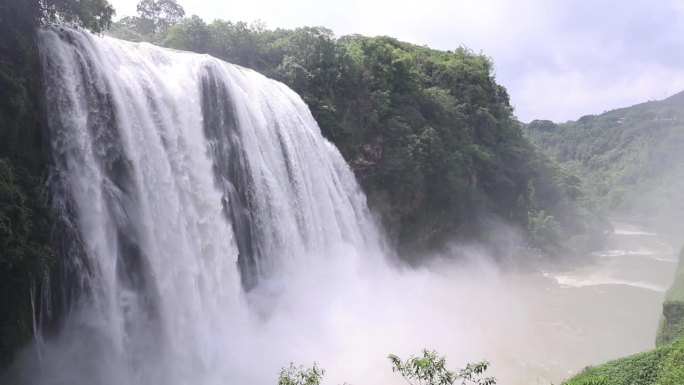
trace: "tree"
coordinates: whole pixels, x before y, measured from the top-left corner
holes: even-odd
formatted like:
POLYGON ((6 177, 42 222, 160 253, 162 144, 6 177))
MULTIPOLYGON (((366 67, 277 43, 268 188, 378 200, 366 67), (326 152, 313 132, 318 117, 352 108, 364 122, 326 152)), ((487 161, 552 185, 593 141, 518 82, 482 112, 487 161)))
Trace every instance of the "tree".
MULTIPOLYGON (((387 36, 369 38, 358 35, 335 37, 331 31, 322 27, 266 30, 263 25, 216 20, 206 26, 200 18, 190 18, 150 35, 134 32, 144 26, 136 22, 113 31, 116 37, 151 41, 168 47, 203 53, 256 70, 289 86, 303 98, 327 139, 334 143, 358 175, 371 207, 382 219, 401 254, 407 256, 422 249, 442 246, 445 240, 466 235, 487 242, 488 216, 495 216, 522 231, 530 230, 528 214, 544 210, 556 219, 562 230, 561 237, 587 234, 592 226, 577 226, 576 223, 597 223, 586 215, 592 211, 582 208, 580 184, 539 153, 522 134, 522 125, 514 118, 506 89, 496 84, 491 59, 462 47, 452 51, 439 51, 402 42, 387 36), (531 195, 530 184, 536 188, 537 196, 531 195)), ((151 10, 161 0, 144 0, 151 10)), ((151 18, 152 12, 146 12, 139 20, 151 18)))
POLYGON ((185 17, 185 10, 174 0, 141 0, 137 5, 136 9, 140 17, 151 21, 155 27, 155 31, 163 30, 174 24, 179 22, 185 17))
POLYGON ((48 22, 62 22, 76 24, 95 32, 100 32, 107 29, 111 25, 111 20, 115 13, 113 6, 106 0, 45 0, 40 2, 42 10, 43 23, 48 22))
POLYGON ((312 366, 314 367, 305 369, 303 366, 296 366, 292 363, 290 363, 289 367, 282 369, 279 375, 278 385, 320 385, 322 379, 325 372, 325 370, 318 367, 316 363, 312 366))
POLYGON ((258 37, 259 31, 263 31, 263 26, 260 24, 249 25, 244 22, 233 23, 229 21, 220 20, 216 20, 208 26, 211 42, 210 54, 228 61, 232 63, 252 68, 258 67, 259 46, 258 37))
POLYGON ((404 362, 397 356, 392 354, 388 356, 393 366, 393 372, 399 372, 406 380, 411 385, 451 385, 459 383, 463 385, 469 384, 486 385, 495 385, 496 381, 493 377, 479 378, 487 369, 489 364, 485 361, 469 364, 463 369, 456 371, 451 371, 446 368, 446 361, 445 357, 438 356, 436 352, 424 349, 421 357, 417 357, 413 356, 404 362))
MULTIPOLYGON (((469 363, 465 368, 450 372, 446 367, 446 359, 435 352, 424 349, 422 357, 412 357, 404 362, 398 357, 392 354, 388 356, 392 364, 392 372, 399 372, 407 381, 411 385, 451 385, 458 384, 465 385, 469 384, 480 385, 495 385, 497 381, 493 377, 479 378, 487 369, 489 364, 485 361, 474 363, 469 363)), ((282 369, 279 375, 278 385, 320 385, 325 371, 314 363, 313 367, 307 368, 290 363, 289 367, 282 369)))
POLYGON ((126 16, 113 24, 109 32, 110 33, 118 38, 131 41, 145 41, 150 39, 154 35, 155 29, 154 23, 148 19, 136 16, 126 16))
POLYGON ((207 53, 210 46, 210 33, 208 28, 202 19, 195 15, 172 26, 168 31, 162 43, 164 46, 182 50, 191 50, 198 53, 207 53))

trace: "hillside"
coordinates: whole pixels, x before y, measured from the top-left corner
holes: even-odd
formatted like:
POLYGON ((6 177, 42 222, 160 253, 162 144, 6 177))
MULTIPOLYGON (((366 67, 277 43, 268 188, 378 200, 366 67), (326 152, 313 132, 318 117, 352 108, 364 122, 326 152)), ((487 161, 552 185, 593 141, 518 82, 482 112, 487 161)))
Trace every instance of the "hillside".
POLYGON ((681 233, 684 215, 684 204, 681 199, 681 192, 684 187, 684 128, 684 91, 661 101, 653 101, 596 115, 585 116, 575 121, 559 124, 548 121, 534 121, 526 126, 526 136, 559 163, 583 179, 586 190, 591 198, 597 205, 615 213, 635 215, 652 220, 655 224, 673 233, 681 233))
POLYGON ((498 236, 491 229, 502 222, 526 237, 532 246, 554 253, 570 248, 579 251, 587 249, 602 225, 583 196, 578 179, 548 159, 523 137, 521 124, 514 118, 507 91, 495 81, 491 59, 462 47, 449 51, 440 51, 399 41, 390 37, 336 36, 326 28, 265 29, 262 25, 216 20, 208 24, 196 16, 155 27, 142 15, 127 17, 115 24, 110 32, 115 37, 137 41, 146 41, 172 48, 203 53, 256 70, 286 84, 299 93, 310 108, 325 137, 335 144, 354 170, 368 197, 371 208, 378 214, 394 243, 406 254, 443 245, 446 240, 462 239, 496 242, 498 236))

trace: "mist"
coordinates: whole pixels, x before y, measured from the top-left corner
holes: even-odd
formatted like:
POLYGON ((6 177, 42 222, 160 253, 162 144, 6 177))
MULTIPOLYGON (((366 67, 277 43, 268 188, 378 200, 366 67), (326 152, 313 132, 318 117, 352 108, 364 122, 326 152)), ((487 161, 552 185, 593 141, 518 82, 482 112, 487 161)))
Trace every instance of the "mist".
MULTIPOLYGON (((660 305, 675 261, 673 249, 656 235, 637 227, 621 224, 612 236, 609 250, 592 254, 594 261, 584 266, 556 270, 530 266, 523 268, 504 267, 482 247, 452 245, 452 252, 430 257, 431 262, 421 267, 409 267, 383 255, 350 258, 353 248, 343 246, 333 254, 309 259, 310 263, 288 269, 286 273, 259 285, 243 297, 246 312, 239 317, 226 313, 217 320, 211 320, 213 335, 197 347, 215 353, 214 361, 193 363, 191 376, 215 383, 269 384, 276 381, 280 369, 292 363, 309 367, 315 363, 326 370, 324 384, 350 383, 400 384, 404 380, 392 371, 386 356, 391 353, 406 358, 428 348, 446 356, 452 369, 464 367, 466 363, 487 359, 491 365, 487 373, 503 384, 557 383, 589 365, 652 347, 660 305), (639 270, 644 266, 651 268, 646 277, 639 270)), ((89 337, 81 325, 78 331, 37 347, 43 357, 58 356, 42 361, 53 364, 35 370, 56 383, 85 384, 80 376, 91 369, 94 362, 102 363, 101 346, 90 352, 74 342, 74 336, 85 344, 89 337), (65 378, 64 365, 83 365, 77 378, 65 378), (98 359, 87 358, 95 353, 98 359)), ((144 366, 155 362, 147 359, 144 366)))
POLYGON ((529 266, 522 268, 504 267, 480 247, 452 245, 453 254, 445 254, 418 268, 380 262, 371 268, 345 265, 343 256, 310 266, 248 294, 250 309, 260 316, 252 320, 254 335, 247 339, 249 347, 242 349, 245 367, 243 383, 266 383, 290 362, 309 366, 315 362, 327 371, 323 383, 360 383, 399 384, 403 381, 391 368, 386 357, 390 352, 405 358, 418 353, 424 348, 433 349, 446 356, 452 368, 464 367, 466 363, 487 359, 491 365, 487 375, 493 375, 503 384, 558 383, 587 366, 650 348, 653 344, 662 297, 671 280, 675 257, 673 248, 655 235, 626 224, 620 224, 610 241, 609 249, 591 254, 592 261, 584 266, 558 269, 529 266), (639 271, 648 266, 649 272, 639 271), (254 364, 267 370, 255 369, 254 364))

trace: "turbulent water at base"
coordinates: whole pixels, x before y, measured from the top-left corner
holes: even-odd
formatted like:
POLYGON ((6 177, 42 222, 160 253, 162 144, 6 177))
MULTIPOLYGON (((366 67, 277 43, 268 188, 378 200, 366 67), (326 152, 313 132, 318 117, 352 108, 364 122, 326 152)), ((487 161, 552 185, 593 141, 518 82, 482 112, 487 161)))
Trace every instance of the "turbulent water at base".
POLYGON ((161 49, 148 44, 135 44, 68 29, 47 29, 39 32, 54 171, 51 183, 57 212, 74 227, 68 258, 77 282, 76 295, 67 300, 68 314, 57 340, 40 346, 40 382, 64 384, 225 384, 240 377, 242 339, 249 333, 250 317, 267 317, 276 304, 259 302, 278 295, 291 272, 315 268, 318 259, 340 260, 348 271, 368 265, 380 249, 379 238, 356 180, 338 151, 323 136, 304 102, 287 87, 251 71, 209 57, 161 49), (258 299, 245 298, 243 287, 260 294, 258 299))

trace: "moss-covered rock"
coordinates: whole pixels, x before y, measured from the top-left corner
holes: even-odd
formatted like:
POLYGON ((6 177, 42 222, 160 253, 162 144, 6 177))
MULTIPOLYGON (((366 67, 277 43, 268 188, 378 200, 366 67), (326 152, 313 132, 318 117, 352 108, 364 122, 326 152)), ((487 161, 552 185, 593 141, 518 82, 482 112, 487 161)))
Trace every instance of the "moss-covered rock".
POLYGON ((659 346, 666 344, 684 335, 684 248, 682 248, 679 257, 679 264, 674 281, 667 293, 663 305, 663 311, 656 339, 656 345, 659 346))

